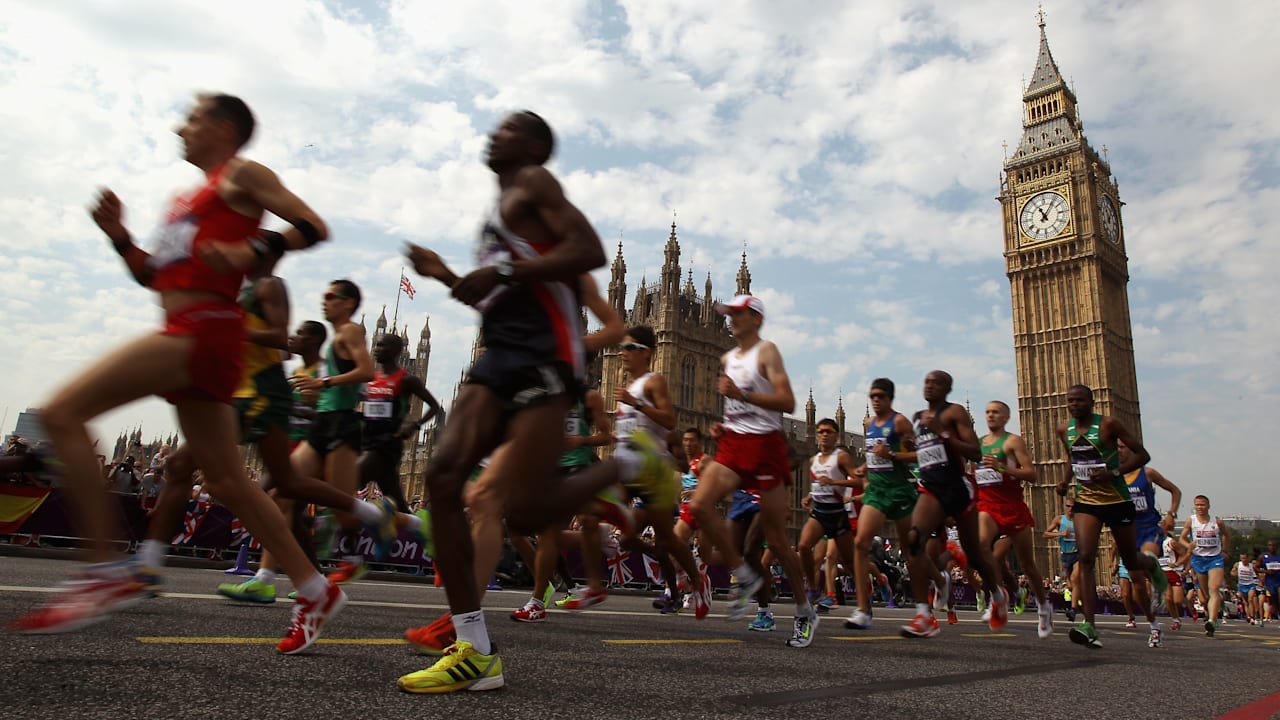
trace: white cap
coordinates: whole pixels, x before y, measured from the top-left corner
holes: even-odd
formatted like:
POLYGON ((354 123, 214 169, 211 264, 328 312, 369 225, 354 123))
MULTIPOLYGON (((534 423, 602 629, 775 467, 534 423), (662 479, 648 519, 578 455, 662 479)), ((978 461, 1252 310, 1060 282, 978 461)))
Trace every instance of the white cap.
POLYGON ((763 301, 757 297, 749 295, 738 295, 726 303, 716 303, 715 308, 716 312, 722 315, 728 315, 731 309, 739 309, 744 308, 749 309, 760 315, 763 320, 765 313, 763 301))

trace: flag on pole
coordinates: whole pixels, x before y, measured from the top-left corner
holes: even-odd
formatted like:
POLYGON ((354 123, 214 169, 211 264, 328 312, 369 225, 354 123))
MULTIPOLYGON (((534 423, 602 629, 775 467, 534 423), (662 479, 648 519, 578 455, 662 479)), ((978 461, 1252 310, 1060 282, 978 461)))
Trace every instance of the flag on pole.
POLYGON ((402 272, 400 285, 401 289, 411 300, 414 299, 415 291, 409 279, 402 272))

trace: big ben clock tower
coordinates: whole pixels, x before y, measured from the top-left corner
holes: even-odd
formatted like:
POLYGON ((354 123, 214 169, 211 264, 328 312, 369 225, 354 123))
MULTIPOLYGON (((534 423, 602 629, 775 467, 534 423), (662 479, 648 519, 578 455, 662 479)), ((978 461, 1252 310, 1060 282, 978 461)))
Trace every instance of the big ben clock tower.
MULTIPOLYGON (((1127 289, 1128 271, 1118 189, 1108 163, 1089 144, 1082 131, 1073 90, 1064 81, 1050 53, 1042 12, 1039 18, 1040 40, 1035 70, 1023 96, 1023 133, 1016 151, 1005 162, 1000 191, 1007 272, 1010 281, 1020 423, 1039 477, 1027 498, 1039 528, 1045 528, 1063 507, 1053 487, 1066 471, 1066 457, 1056 437, 1056 426, 1069 418, 1065 399, 1067 388, 1079 382, 1093 388, 1097 412, 1115 416, 1141 438, 1141 429, 1127 289)), ((1056 542, 1037 540, 1040 566, 1061 573, 1056 542)))

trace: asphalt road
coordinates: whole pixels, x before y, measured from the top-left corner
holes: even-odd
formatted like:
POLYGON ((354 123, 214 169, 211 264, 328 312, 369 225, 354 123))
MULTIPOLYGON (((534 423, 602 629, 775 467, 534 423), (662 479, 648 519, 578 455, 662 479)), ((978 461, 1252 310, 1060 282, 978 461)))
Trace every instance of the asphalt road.
MULTIPOLYGON (((1213 718, 1280 690, 1276 675, 1280 628, 1231 623, 1211 639, 1196 625, 1165 633, 1165 647, 1149 650, 1144 631, 1123 631, 1121 619, 1102 618, 1104 649, 1092 650, 1070 644, 1061 614, 1056 636, 1038 641, 1032 613, 1013 618, 1003 633, 991 633, 970 611, 932 640, 904 640, 896 635, 908 612, 877 609, 875 628, 862 632, 843 630, 844 608, 825 616, 811 648, 786 648, 788 606, 783 605, 777 632, 757 634, 724 619, 721 601, 704 622, 685 615, 660 617, 644 597, 614 596, 596 610, 574 614, 557 611, 542 625, 513 624, 506 615, 527 598, 521 591, 492 592, 485 601, 488 626, 505 662, 507 687, 491 692, 416 697, 396 690, 395 678, 430 664, 400 640, 405 627, 427 623, 445 608, 441 589, 402 582, 360 582, 347 586, 352 602, 306 656, 280 657, 272 648, 287 626, 291 602, 259 606, 234 604, 212 594, 225 575, 215 570, 172 568, 164 572, 164 594, 77 633, 49 636, 0 635, 0 706, 8 718, 460 718, 780 718, 999 718, 1213 718)), ((67 560, 1 556, 0 619, 8 620, 38 604, 72 566, 67 560)), ((290 590, 286 579, 278 585, 281 597, 290 590)), ((1247 717, 1270 717, 1274 709, 1247 717)))

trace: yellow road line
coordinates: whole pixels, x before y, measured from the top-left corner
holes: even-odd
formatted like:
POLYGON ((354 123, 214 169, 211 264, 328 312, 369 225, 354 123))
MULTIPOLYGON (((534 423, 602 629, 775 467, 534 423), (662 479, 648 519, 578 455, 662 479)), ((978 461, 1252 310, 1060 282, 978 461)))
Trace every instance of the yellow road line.
MULTIPOLYGON (((141 636, 134 639, 145 644, 200 644, 223 645, 276 644, 280 642, 280 638, 220 637, 145 636, 141 636)), ((317 644, 343 645, 400 645, 407 644, 404 639, 377 638, 364 639, 354 638, 322 638, 317 640, 317 644)))
POLYGON ((1013 633, 962 633, 962 637, 981 638, 993 638, 1016 637, 1017 635, 1013 633))
POLYGON ((622 645, 655 645, 678 644, 738 644, 743 642, 742 640, 722 638, 720 639, 608 639, 601 641, 607 644, 622 645))
POLYGON ((905 639, 900 636, 892 635, 894 636, 840 636, 832 638, 831 639, 839 641, 870 641, 893 640, 898 640, 905 639))

